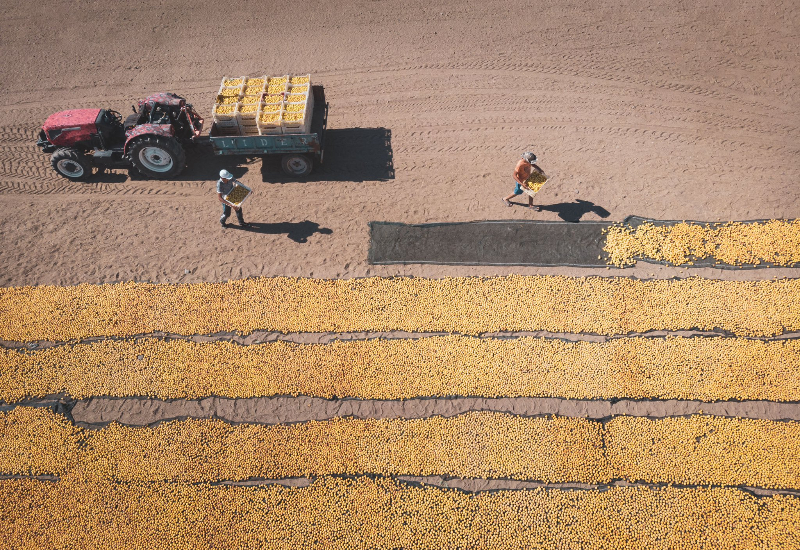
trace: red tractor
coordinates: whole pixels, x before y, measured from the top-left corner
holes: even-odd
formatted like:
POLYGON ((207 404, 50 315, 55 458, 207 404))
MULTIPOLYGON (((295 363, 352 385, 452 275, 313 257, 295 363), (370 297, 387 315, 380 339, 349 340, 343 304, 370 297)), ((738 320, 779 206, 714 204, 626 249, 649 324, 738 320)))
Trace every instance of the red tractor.
POLYGON ((138 109, 123 122, 120 113, 107 109, 80 109, 63 111, 52 115, 46 119, 36 144, 46 153, 51 153, 51 163, 56 172, 73 181, 85 181, 92 175, 94 167, 103 168, 124 168, 132 166, 145 176, 155 178, 168 178, 176 176, 184 169, 186 160, 184 146, 195 141, 202 131, 203 120, 185 99, 171 93, 158 93, 138 102, 138 109))

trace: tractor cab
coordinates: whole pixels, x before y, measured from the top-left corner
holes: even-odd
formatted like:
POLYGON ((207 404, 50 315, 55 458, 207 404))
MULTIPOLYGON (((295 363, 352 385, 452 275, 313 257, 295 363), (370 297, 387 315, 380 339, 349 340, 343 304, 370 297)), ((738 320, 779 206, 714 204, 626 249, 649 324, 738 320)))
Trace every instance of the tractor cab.
POLYGON ((125 134, 121 114, 116 111, 104 109, 100 111, 95 122, 97 132, 93 139, 94 148, 102 150, 122 148, 125 142, 125 134))

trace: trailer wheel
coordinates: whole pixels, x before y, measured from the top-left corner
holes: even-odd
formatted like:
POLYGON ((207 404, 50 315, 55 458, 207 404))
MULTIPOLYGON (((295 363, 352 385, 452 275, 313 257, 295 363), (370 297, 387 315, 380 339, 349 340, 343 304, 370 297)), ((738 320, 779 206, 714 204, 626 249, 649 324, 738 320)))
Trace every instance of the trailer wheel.
POLYGON ((92 174, 92 166, 90 161, 83 154, 76 150, 71 148, 58 148, 51 156, 51 164, 55 171, 64 177, 73 181, 86 181, 92 174))
POLYGON ((284 154, 281 161, 282 170, 288 175, 298 177, 303 177, 309 175, 313 168, 313 163, 308 156, 300 154, 284 154))
POLYGON ((129 146, 129 157, 134 167, 145 176, 157 179, 164 179, 179 175, 184 169, 186 160, 185 153, 181 145, 175 139, 157 135, 146 135, 135 139, 129 146))

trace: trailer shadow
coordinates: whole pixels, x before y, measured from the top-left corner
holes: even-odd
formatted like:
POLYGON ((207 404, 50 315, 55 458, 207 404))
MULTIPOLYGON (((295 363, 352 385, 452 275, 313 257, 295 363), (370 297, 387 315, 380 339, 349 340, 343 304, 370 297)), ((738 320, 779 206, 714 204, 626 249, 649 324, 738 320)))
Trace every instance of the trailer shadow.
POLYGON ((253 233, 270 234, 286 234, 288 238, 298 243, 306 243, 311 236, 317 233, 328 235, 333 233, 332 229, 322 227, 316 222, 307 220, 300 222, 288 222, 270 223, 250 222, 247 228, 232 224, 227 225, 227 229, 234 229, 253 233))
MULTIPOLYGON (((348 182, 387 181, 395 178, 391 140, 391 130, 386 128, 345 128, 326 130, 325 136, 323 165, 315 167, 313 172, 301 181, 344 181, 348 182)), ((298 178, 286 175, 282 172, 280 164, 280 155, 265 157, 262 166, 262 181, 269 183, 284 183, 297 182, 298 178)))

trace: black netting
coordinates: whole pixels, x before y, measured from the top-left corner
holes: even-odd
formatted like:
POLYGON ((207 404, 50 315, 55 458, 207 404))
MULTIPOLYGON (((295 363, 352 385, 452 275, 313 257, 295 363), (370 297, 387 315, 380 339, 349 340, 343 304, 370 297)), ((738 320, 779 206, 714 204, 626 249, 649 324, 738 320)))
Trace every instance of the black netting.
POLYGON ((389 222, 371 222, 369 260, 373 264, 413 264, 417 263, 457 265, 496 265, 606 267, 606 254, 602 251, 605 240, 603 231, 612 224, 604 222, 590 222, 572 223, 529 220, 531 221, 480 221, 456 223, 408 224, 389 222))

